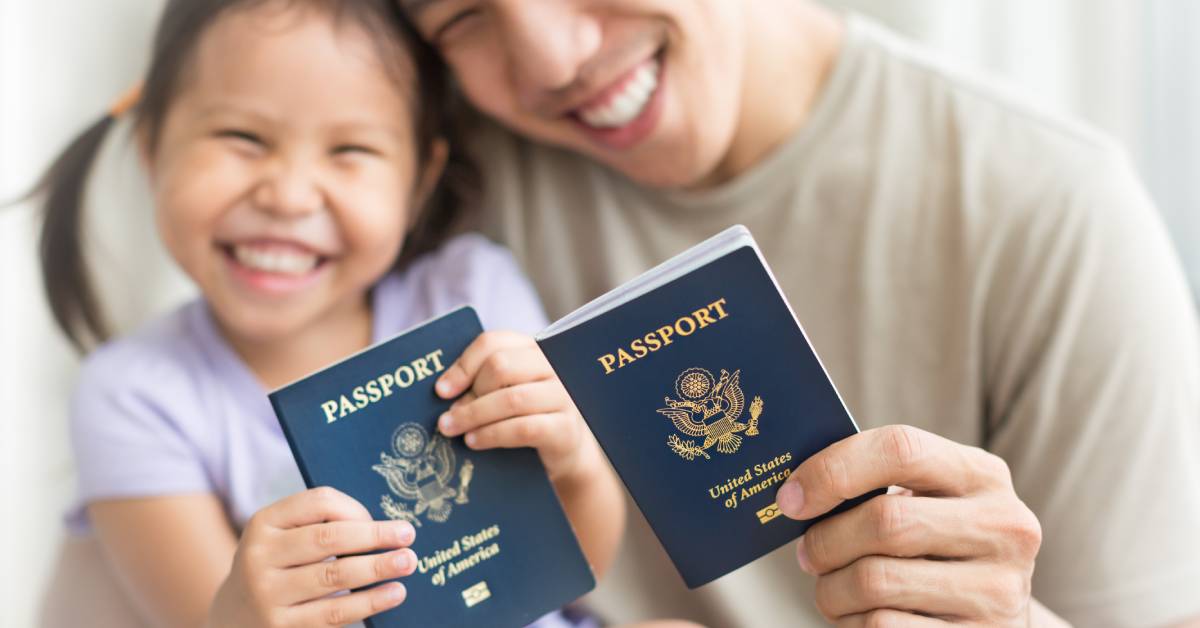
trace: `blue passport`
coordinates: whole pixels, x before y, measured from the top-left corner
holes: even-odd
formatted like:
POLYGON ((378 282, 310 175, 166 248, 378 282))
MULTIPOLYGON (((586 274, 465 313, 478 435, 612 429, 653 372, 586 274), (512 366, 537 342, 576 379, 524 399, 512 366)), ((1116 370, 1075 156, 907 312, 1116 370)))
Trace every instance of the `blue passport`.
POLYGON ((377 520, 404 519, 416 526, 417 572, 403 580, 409 594, 403 604, 367 621, 371 627, 519 627, 583 595, 594 587, 594 577, 534 449, 471 451, 460 438, 446 439, 435 430, 436 419, 451 403, 436 396, 433 387, 439 373, 451 365, 483 330, 474 309, 464 306, 278 390, 269 396, 307 486, 334 486, 361 502, 377 520))
MULTIPOLYGON (((537 335, 537 341, 689 588, 698 587, 732 571, 800 536, 812 522, 783 518, 775 502, 775 492, 796 466, 819 450, 858 431, 749 232, 741 225, 730 228, 564 317, 537 335)), ((878 491, 841 504, 836 513, 874 496, 878 491)))

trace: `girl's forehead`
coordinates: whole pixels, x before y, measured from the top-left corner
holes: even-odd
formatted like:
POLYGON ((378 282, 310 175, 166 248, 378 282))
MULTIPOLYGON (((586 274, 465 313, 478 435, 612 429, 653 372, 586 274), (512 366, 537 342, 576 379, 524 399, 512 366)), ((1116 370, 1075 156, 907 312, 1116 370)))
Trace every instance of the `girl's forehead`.
POLYGON ((263 3, 252 7, 228 12, 209 26, 198 43, 184 91, 215 96, 268 98, 291 108, 347 107, 350 103, 359 115, 377 114, 391 116, 407 111, 414 86, 411 71, 405 72, 409 80, 398 80, 396 66, 409 64, 400 45, 382 46, 377 36, 349 20, 336 18, 328 12, 299 3, 286 3, 290 10, 282 10, 278 3, 263 3))

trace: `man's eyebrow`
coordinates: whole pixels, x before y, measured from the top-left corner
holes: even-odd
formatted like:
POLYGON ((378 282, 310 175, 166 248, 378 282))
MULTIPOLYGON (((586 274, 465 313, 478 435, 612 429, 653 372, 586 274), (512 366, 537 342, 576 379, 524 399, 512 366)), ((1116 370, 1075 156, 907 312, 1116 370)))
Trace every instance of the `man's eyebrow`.
POLYGON ((441 1, 442 0, 400 0, 400 2, 402 9, 411 14, 418 14, 428 8, 429 6, 441 1))

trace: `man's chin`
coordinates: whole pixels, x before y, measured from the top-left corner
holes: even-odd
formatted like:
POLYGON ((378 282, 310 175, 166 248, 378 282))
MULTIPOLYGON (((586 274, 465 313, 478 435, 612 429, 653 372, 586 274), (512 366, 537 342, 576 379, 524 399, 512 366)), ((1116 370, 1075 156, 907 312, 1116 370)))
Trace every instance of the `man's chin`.
POLYGON ((712 170, 679 151, 656 151, 651 155, 644 156, 636 155, 615 156, 610 154, 594 154, 590 156, 635 183, 648 188, 668 190, 680 190, 702 187, 712 170))

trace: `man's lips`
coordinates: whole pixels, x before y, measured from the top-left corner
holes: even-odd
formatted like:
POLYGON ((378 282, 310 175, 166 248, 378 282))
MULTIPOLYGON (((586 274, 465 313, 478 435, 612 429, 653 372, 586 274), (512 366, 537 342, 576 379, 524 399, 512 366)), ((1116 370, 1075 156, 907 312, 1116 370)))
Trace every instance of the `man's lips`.
POLYGON ((659 87, 663 84, 666 70, 664 61, 658 56, 641 63, 614 85, 612 91, 595 100, 586 107, 569 115, 569 119, 594 143, 608 150, 623 151, 633 148, 652 134, 657 126, 664 109, 664 90, 659 87))
POLYGON ((583 123, 596 128, 616 128, 626 125, 637 117, 646 106, 659 86, 659 61, 652 56, 636 66, 595 97, 576 109, 573 113, 583 123))

